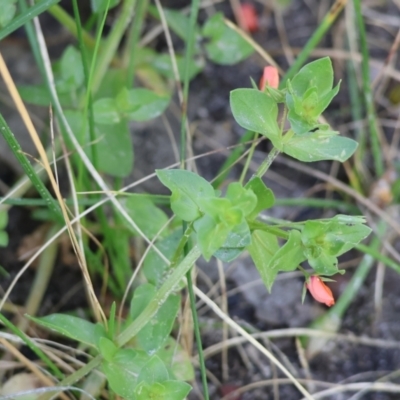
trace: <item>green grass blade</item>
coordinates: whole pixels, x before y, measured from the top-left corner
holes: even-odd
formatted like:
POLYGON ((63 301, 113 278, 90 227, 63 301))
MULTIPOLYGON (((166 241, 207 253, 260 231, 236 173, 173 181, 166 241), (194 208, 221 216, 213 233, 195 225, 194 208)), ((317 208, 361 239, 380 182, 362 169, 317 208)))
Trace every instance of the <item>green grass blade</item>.
POLYGON ((24 11, 10 22, 7 26, 0 30, 0 40, 7 36, 34 18, 50 8, 52 6, 61 0, 42 0, 33 6, 24 11))
POLYGON ((382 156, 382 148, 379 137, 378 125, 371 87, 369 64, 369 55, 367 39, 365 26, 361 9, 361 0, 353 0, 354 7, 359 34, 360 44, 362 56, 362 77, 364 98, 366 107, 367 115, 371 137, 372 152, 374 161, 375 172, 378 177, 382 176, 384 172, 384 164, 382 156))
POLYGON ((44 199, 50 210, 52 210, 59 220, 63 222, 63 218, 60 207, 56 200, 55 200, 41 180, 38 176, 35 170, 27 158, 25 154, 22 150, 18 142, 8 126, 2 115, 0 113, 0 131, 2 135, 10 147, 15 156, 26 174, 29 178, 33 185, 37 190, 41 197, 44 199))
POLYGON ((314 32, 311 37, 301 51, 295 61, 288 70, 280 83, 280 87, 283 87, 287 79, 291 79, 300 69, 303 65, 311 53, 318 44, 325 34, 330 28, 342 10, 346 3, 346 1, 342 0, 336 0, 336 1, 328 12, 323 19, 321 23, 318 27, 314 32))
POLYGON ((23 341, 38 357, 40 359, 47 365, 52 372, 57 378, 61 379, 65 376, 59 369, 47 356, 28 336, 17 327, 8 320, 4 315, 0 313, 0 320, 6 327, 23 341))

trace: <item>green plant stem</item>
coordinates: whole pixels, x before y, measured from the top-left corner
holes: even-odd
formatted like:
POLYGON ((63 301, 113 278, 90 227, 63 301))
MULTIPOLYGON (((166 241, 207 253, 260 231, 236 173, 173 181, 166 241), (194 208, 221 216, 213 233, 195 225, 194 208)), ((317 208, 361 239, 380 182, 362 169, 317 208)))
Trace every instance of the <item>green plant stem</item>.
POLYGON ((180 158, 181 168, 184 168, 185 164, 186 154, 186 135, 190 133, 187 131, 186 127, 187 121, 187 111, 188 103, 189 87, 190 61, 192 60, 194 51, 195 31, 196 22, 200 3, 199 0, 191 0, 191 10, 189 22, 189 31, 188 38, 186 42, 185 61, 185 65, 183 79, 183 97, 181 107, 182 111, 181 124, 180 149, 180 158))
POLYGON ((271 165, 272 163, 279 153, 279 150, 275 147, 272 148, 272 149, 265 160, 263 161, 254 175, 254 177, 258 177, 261 178, 267 171, 271 165))
POLYGON ((21 27, 29 21, 30 21, 35 17, 48 10, 53 6, 61 0, 43 0, 38 2, 33 6, 26 10, 22 11, 22 13, 12 20, 7 26, 0 30, 0 41, 7 36, 16 30, 21 27))
POLYGON ((50 210, 53 212, 59 221, 63 221, 61 210, 58 203, 52 196, 34 169, 22 150, 18 142, 8 126, 2 115, 0 113, 0 131, 2 135, 10 147, 15 156, 34 187, 36 188, 39 194, 45 201, 50 210))
POLYGON ((212 182, 213 188, 218 188, 225 180, 230 171, 230 168, 235 164, 237 160, 239 160, 241 155, 245 149, 245 143, 249 141, 254 137, 254 133, 251 131, 246 131, 244 135, 240 138, 239 142, 239 146, 235 147, 223 164, 220 169, 216 179, 212 182))
POLYGON ((384 165, 382 155, 382 150, 380 142, 376 113, 373 100, 373 96, 371 88, 371 84, 369 68, 369 55, 366 31, 361 9, 361 0, 353 0, 354 7, 359 34, 361 52, 362 54, 362 75, 364 98, 366 106, 367 117, 371 136, 371 140, 372 150, 376 175, 379 177, 383 175, 384 171, 384 165))
POLYGON ((196 246, 192 248, 192 249, 177 267, 173 270, 162 286, 158 290, 156 295, 137 318, 117 337, 116 344, 121 347, 131 340, 148 322, 156 313, 161 305, 163 304, 169 295, 174 289, 196 261, 200 257, 201 253, 198 247, 196 246))
POLYGON ((187 284, 192 314, 194 330, 198 352, 198 359, 199 363, 202 382, 204 399, 208 400, 209 398, 205 360, 203 349, 199 323, 197 310, 196 309, 196 299, 193 288, 193 284, 191 275, 191 271, 190 269, 186 275, 188 286, 187 284))
MULTIPOLYGON (((199 0, 191 0, 191 9, 189 23, 189 30, 188 39, 186 43, 185 60, 185 66, 183 80, 183 94, 181 107, 182 109, 181 124, 180 147, 180 168, 185 168, 186 152, 186 138, 189 133, 187 129, 187 112, 189 92, 189 86, 190 82, 189 78, 190 68, 190 63, 193 57, 195 36, 195 28, 200 4, 199 0)), ((186 273, 187 284, 190 302, 196 341, 198 352, 204 399, 208 400, 209 398, 206 370, 201 337, 196 306, 196 302, 191 274, 191 267, 189 267, 186 273)), ((184 249, 185 259, 196 249, 199 252, 196 246, 190 253, 186 255, 188 247, 187 244, 184 249)), ((188 237, 185 221, 182 226, 184 233, 188 237)))
POLYGON ((284 87, 287 80, 292 78, 299 70, 303 65, 306 60, 336 19, 340 13, 347 2, 347 0, 336 0, 329 11, 325 16, 318 27, 313 34, 301 51, 295 61, 291 66, 282 79, 280 84, 280 88, 284 87))
POLYGON ((121 11, 118 18, 113 26, 112 30, 102 45, 101 53, 99 55, 95 70, 91 87, 94 93, 99 87, 110 64, 118 48, 120 42, 132 17, 136 1, 137 0, 125 0, 122 5, 121 11))
POLYGON ((242 170, 239 180, 239 181, 242 185, 244 181, 248 170, 250 165, 251 160, 253 156, 255 149, 258 143, 257 144, 258 133, 254 133, 253 138, 253 142, 251 146, 248 154, 246 158, 245 164, 242 170))
POLYGON ((137 53, 137 48, 140 35, 148 4, 148 0, 138 0, 136 7, 136 10, 133 23, 130 32, 127 49, 129 50, 129 60, 127 70, 127 87, 130 88, 134 85, 135 71, 135 57, 137 53))
MULTIPOLYGON (((87 97, 87 105, 85 108, 85 110, 88 114, 89 129, 90 139, 93 144, 96 138, 95 134, 94 125, 94 119, 93 104, 92 97, 89 85, 89 71, 87 55, 83 38, 83 32, 80 16, 78 4, 78 0, 73 0, 72 2, 77 31, 79 45, 82 61, 86 90, 88 94, 87 97)), ((90 146, 91 155, 93 164, 96 169, 98 168, 98 159, 97 155, 96 146, 90 146)), ((86 121, 86 114, 84 114, 83 120, 86 121)))
POLYGON ((37 356, 41 360, 47 365, 52 372, 57 378, 61 379, 65 376, 59 369, 48 357, 29 337, 12 323, 0 312, 0 320, 4 325, 24 342, 26 346, 28 346, 37 356))
POLYGON ((285 231, 277 227, 272 226, 267 224, 256 221, 249 221, 248 223, 251 230, 261 230, 272 234, 278 237, 282 238, 286 240, 289 238, 289 234, 285 231))

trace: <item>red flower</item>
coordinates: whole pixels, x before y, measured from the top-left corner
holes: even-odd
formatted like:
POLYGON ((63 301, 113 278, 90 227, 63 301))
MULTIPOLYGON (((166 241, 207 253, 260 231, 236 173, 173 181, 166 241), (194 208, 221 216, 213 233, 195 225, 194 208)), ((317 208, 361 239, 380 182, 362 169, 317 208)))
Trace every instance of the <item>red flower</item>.
POLYGON ((327 286, 325 284, 318 276, 311 276, 308 282, 306 282, 306 286, 315 300, 326 305, 330 307, 335 304, 335 301, 331 289, 327 286))
POLYGON ((259 89, 263 92, 266 86, 267 85, 271 87, 271 88, 278 89, 279 83, 279 74, 277 68, 273 66, 268 66, 264 68, 264 69, 262 77, 260 81, 259 89))
POLYGON ((240 12, 241 26, 249 32, 253 32, 257 31, 259 26, 257 13, 255 8, 252 4, 248 3, 243 3, 240 7, 240 12))

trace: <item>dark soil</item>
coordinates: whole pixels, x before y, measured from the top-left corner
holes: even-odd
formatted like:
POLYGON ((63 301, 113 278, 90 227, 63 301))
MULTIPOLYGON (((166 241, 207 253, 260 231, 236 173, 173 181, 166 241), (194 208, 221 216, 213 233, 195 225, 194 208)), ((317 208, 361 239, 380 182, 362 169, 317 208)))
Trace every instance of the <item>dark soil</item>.
MULTIPOLYGON (((374 301, 376 269, 374 268, 344 316, 339 333, 399 342, 399 347, 367 346, 340 339, 329 341, 324 351, 309 361, 309 371, 301 362, 294 338, 274 339, 268 347, 280 361, 291 367, 297 378, 341 384, 355 382, 387 381, 400 384, 399 374, 392 374, 400 369, 400 276, 390 269, 386 269, 381 309, 375 309, 374 301)), ((239 87, 250 87, 250 75, 258 82, 264 63, 256 54, 236 66, 226 67, 208 63, 202 73, 192 81, 189 105, 189 118, 199 126, 193 137, 194 152, 199 154, 237 143, 244 131, 233 122, 229 106, 229 91, 239 87)), ((229 315, 251 332, 263 332, 276 329, 307 327, 316 318, 324 313, 325 308, 306 296, 305 304, 300 304, 303 281, 298 275, 277 282, 270 295, 260 282, 228 296, 229 315)), ((222 385, 222 390, 216 382, 210 384, 211 399, 219 399, 227 384, 237 388, 252 383, 285 377, 268 360, 247 344, 242 347, 247 356, 247 361, 235 347, 230 348, 228 355, 229 379, 223 383, 220 353, 207 359, 207 368, 222 385)), ((137 169, 130 180, 144 176, 175 161, 168 139, 161 121, 135 126, 134 143, 137 169)), ((78 269, 62 263, 60 257, 41 308, 42 315, 52 309, 71 310, 87 307, 81 283, 82 278, 78 269), (63 300, 72 287, 78 288, 65 304, 63 300)), ((42 223, 32 218, 33 208, 11 207, 7 231, 11 237, 9 247, 0 250, 0 263, 8 274, 0 277, 0 290, 5 290, 23 265, 16 255, 21 242, 42 223)), ((284 24, 289 43, 294 49, 303 47, 318 25, 331 2, 293 0, 287 8, 282 8, 284 24)), ((384 62, 398 27, 374 23, 389 16, 400 20, 399 2, 383 1, 377 4, 367 1, 363 5, 367 11, 379 13, 376 19, 366 18, 372 58, 384 62)), ((317 182, 314 178, 276 162, 266 180, 278 197, 300 197, 317 182)), ((288 67, 270 2, 265 6, 260 3, 255 5, 261 13, 260 29, 253 38, 269 52, 284 70, 288 67)), ((21 35, 0 43, 0 49, 13 64, 16 83, 32 82, 32 75, 26 76, 32 62, 25 36, 21 35)), ((241 400, 297 400, 302 397, 292 384, 279 384, 279 389, 264 384, 241 395, 241 400)), ((259 276, 249 258, 244 257, 225 267, 228 291, 257 280, 259 276)), ((340 94, 326 116, 335 129, 350 122, 348 87, 344 78, 340 94)), ((221 322, 209 311, 201 315, 205 348, 222 340, 221 322)), ((273 212, 275 217, 303 219, 324 217, 333 212, 306 208, 277 207, 273 212)), ((20 172, 5 144, 1 143, 0 160, 5 166, 0 169, 0 180, 10 186, 20 172)), ((226 153, 222 152, 199 159, 197 163, 200 174, 209 180, 214 177, 225 159, 226 153)), ((10 300, 17 305, 23 305, 35 273, 35 269, 28 269, 10 296, 10 300)), ((351 397, 354 393, 345 392, 325 398, 334 399, 399 400, 400 394, 373 392, 351 397)), ((338 35, 343 35, 344 18, 343 14, 319 45, 319 49, 336 49, 338 35)), ((355 269, 350 269, 333 287, 336 296, 340 295, 355 269)), ((200 263, 204 273, 214 282, 218 281, 217 265, 200 263)), ((265 157, 269 145, 261 144, 253 158, 257 164, 265 157)), ((337 76, 346 77, 345 63, 339 58, 334 58, 337 76)), ((162 191, 162 187, 153 181, 140 188, 154 193, 162 191)), ((0 103, 1 114, 14 121, 15 115, 11 108, 0 103)), ((215 7, 232 19, 229 3, 225 1, 215 7)), ((26 135, 21 125, 16 122, 11 124, 17 137, 22 139, 26 135)), ((173 132, 179 132, 179 122, 168 112, 173 132)), ((313 168, 329 172, 331 163, 320 163, 313 168)), ((200 275, 199 286, 205 291, 209 290, 200 275)), ((33 150, 28 143, 23 149, 33 155, 33 150)), ((316 385, 315 392, 328 387, 316 385)), ((190 399, 200 398, 194 390, 190 399)), ((384 133, 389 136, 394 132, 388 128, 384 133)), ((53 45, 56 54, 62 47, 53 45)), ((49 17, 49 27, 55 22, 49 17)), ((239 172, 237 167, 230 177, 239 172)), ((340 169, 338 177, 345 176, 340 169)), ((398 239, 393 243, 399 247, 398 239)))

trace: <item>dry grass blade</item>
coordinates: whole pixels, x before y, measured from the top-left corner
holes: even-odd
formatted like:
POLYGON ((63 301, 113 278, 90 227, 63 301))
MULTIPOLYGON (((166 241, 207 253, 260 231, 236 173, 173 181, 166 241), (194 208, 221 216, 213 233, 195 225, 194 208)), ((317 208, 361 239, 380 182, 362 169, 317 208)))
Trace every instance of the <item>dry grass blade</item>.
MULTIPOLYGON (((47 376, 43 374, 43 373, 33 362, 28 359, 17 349, 5 339, 0 337, 0 342, 9 352, 29 369, 47 386, 54 386, 54 382, 47 376)), ((68 395, 67 397, 64 393, 60 393, 60 397, 64 400, 69 400, 68 395)))
MULTIPOLYGON (((234 321, 217 306, 217 304, 207 297, 201 290, 194 286, 195 293, 205 304, 225 322, 233 329, 238 333, 256 348, 277 366, 289 379, 300 392, 304 395, 306 399, 313 400, 312 396, 287 369, 274 355, 263 346, 240 326, 234 321)), ((223 342, 227 343, 228 341, 223 342)))
POLYGON ((107 325, 107 320, 95 294, 89 273, 88 272, 84 255, 80 249, 65 206, 63 199, 56 181, 44 148, 34 126, 27 110, 20 96, 1 53, 0 54, 0 72, 4 80, 8 90, 25 125, 40 156, 43 165, 49 178, 58 201, 75 251, 78 258, 89 293, 92 307, 98 321, 102 320, 107 325))

